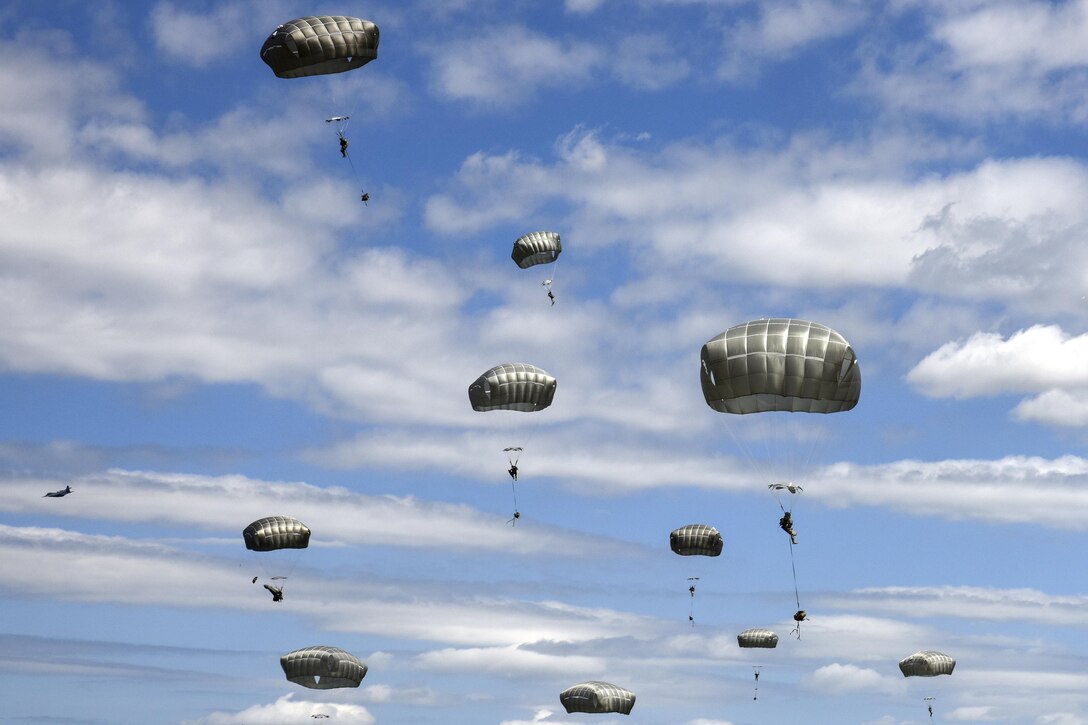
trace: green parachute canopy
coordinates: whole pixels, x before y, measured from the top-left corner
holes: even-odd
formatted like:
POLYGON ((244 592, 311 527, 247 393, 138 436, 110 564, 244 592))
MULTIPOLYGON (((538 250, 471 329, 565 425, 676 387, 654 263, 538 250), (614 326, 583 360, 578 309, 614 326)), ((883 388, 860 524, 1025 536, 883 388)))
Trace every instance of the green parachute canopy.
POLYGON ((606 682, 596 681, 590 681, 571 686, 560 694, 560 701, 568 713, 580 712, 585 713, 617 713, 629 715, 635 703, 636 696, 633 692, 606 682))
POLYGON ((368 666, 355 656, 339 648, 327 646, 313 646, 293 651, 280 657, 280 663, 287 679, 292 682, 311 689, 357 688, 367 673, 368 666))
POLYGON ((714 557, 719 556, 723 549, 723 540, 721 535, 715 527, 704 524, 691 524, 678 528, 670 533, 670 546, 673 552, 682 556, 700 555, 714 557))
POLYGON ((752 628, 739 633, 737 637, 739 647, 744 648, 775 648, 779 640, 778 635, 770 629, 760 628, 752 628))
POLYGON ((915 653, 905 658, 899 662, 899 668, 905 677, 917 676, 922 677, 932 677, 940 675, 951 675, 957 662, 949 655, 937 651, 929 650, 915 653))
POLYGON ((555 262, 562 251, 562 247, 559 233, 547 231, 534 231, 519 237, 514 243, 511 256, 513 260, 520 268, 525 269, 537 265, 555 262))
POLYGON ((297 519, 285 516, 271 516, 256 520, 247 526, 243 531, 244 541, 247 549, 255 551, 273 551, 283 549, 300 549, 307 548, 311 534, 310 529, 297 519))
POLYGON ((819 323, 794 319, 775 318, 757 320, 732 327, 704 344, 701 351, 701 384, 706 403, 716 411, 737 414, 777 411, 827 413, 848 411, 858 403, 861 389, 861 374, 854 350, 840 334, 819 323))
POLYGON ((468 387, 468 394, 472 408, 477 411, 510 410, 524 412, 534 412, 542 410, 551 405, 556 387, 556 379, 544 370, 533 365, 522 363, 509 363, 496 366, 485 372, 468 387))
POLYGON ((325 15, 298 18, 282 24, 265 40, 260 52, 262 60, 281 78, 295 78, 344 72, 358 68, 376 58, 380 37, 379 27, 370 21, 354 17, 325 15))

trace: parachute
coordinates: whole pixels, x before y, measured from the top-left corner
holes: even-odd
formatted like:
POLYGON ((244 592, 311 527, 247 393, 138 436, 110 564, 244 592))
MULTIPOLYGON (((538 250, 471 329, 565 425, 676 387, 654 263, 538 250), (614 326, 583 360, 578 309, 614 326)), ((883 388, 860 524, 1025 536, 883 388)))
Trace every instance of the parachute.
POLYGON ((571 686, 560 693, 560 700, 568 714, 577 712, 598 714, 603 713, 617 713, 629 715, 635 703, 636 696, 633 692, 606 682, 596 681, 590 681, 571 686))
POLYGON ((955 658, 940 652, 930 650, 915 653, 905 658, 899 662, 899 667, 905 677, 917 676, 922 677, 932 677, 940 675, 951 675, 956 664, 955 658))
POLYGON ((325 689, 359 687, 368 670, 367 665, 355 656, 339 648, 327 646, 314 646, 293 651, 280 657, 280 663, 287 679, 292 682, 311 689, 325 689))
POLYGON ((744 648, 776 648, 779 639, 778 635, 770 629, 760 628, 750 628, 736 635, 739 647, 744 648))
POLYGON ((860 398, 861 382, 860 369, 853 349, 839 333, 819 323, 793 319, 775 318, 753 321, 732 327, 704 344, 701 351, 701 383, 705 401, 712 408, 723 413, 744 414, 773 411, 824 413, 844 412, 854 408, 860 398))
POLYGON ((262 552, 284 549, 302 549, 308 547, 311 531, 302 522, 291 517, 281 516, 270 516, 254 521, 244 529, 243 535, 247 549, 262 552))
POLYGON ((558 258, 562 251, 562 247, 559 233, 547 231, 535 231, 524 235, 515 240, 511 256, 513 260, 520 268, 525 269, 537 265, 555 262, 558 258))
POLYGON ((677 529, 670 533, 670 546, 673 552, 682 556, 700 555, 714 557, 719 556, 723 549, 723 540, 721 535, 715 527, 704 524, 690 524, 677 529))
POLYGON ((496 366, 485 372, 469 386, 468 393, 472 408, 477 411, 509 410, 523 412, 536 412, 551 406, 556 387, 556 379, 545 371, 531 364, 519 363, 509 363, 496 366))
POLYGON ((295 78, 339 73, 359 68, 376 58, 380 35, 379 27, 371 21, 349 16, 308 16, 288 21, 280 25, 271 33, 262 46, 260 53, 262 59, 279 78, 295 78))

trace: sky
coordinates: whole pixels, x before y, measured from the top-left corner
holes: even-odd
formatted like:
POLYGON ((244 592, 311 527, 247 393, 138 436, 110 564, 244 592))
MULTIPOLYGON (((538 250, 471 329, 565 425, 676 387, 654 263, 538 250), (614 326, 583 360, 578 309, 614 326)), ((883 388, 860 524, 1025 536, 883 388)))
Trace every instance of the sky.
POLYGON ((668 725, 1011 723, 1021 725, 1088 725, 1088 570, 1082 548, 1088 507, 1088 1, 992 0, 411 0, 333 4, 282 0, 101 2, 0 3, 0 698, 0 723, 260 725, 295 723, 519 725, 561 723, 668 725), (856 350, 863 380, 860 404, 845 414, 725 415, 705 405, 699 383, 700 346, 733 325, 768 316, 813 320, 839 331, 856 350), (377 60, 347 74, 290 80, 276 78, 258 52, 278 23, 315 13, 363 16, 382 29, 377 60), (537 413, 473 412, 466 389, 487 368, 512 361, 536 364, 558 379, 553 406, 537 413), (308 645, 340 646, 370 666, 359 689, 309 690, 285 680, 278 657, 308 645), (631 715, 567 715, 558 693, 585 680, 607 680, 638 695, 631 715), (293 515, 312 529, 310 548, 262 555, 246 550, 240 533, 251 520, 293 515), (555 265, 518 269, 509 256, 514 239, 535 229, 560 232, 564 251, 555 265), (668 532, 694 522, 718 527, 726 544, 719 558, 673 555, 668 532), (958 660, 952 677, 903 678, 897 662, 918 650, 941 650, 958 660), (781 637, 775 650, 739 649, 737 633, 768 626, 781 637), (341 158, 332 116, 348 115, 349 159, 341 158), (782 505, 793 509, 798 546, 777 527, 782 505), (507 474, 506 446, 522 446, 517 484, 507 474), (804 491, 777 499, 766 485, 788 479, 804 491), (260 584, 286 574, 282 603, 260 584), (810 618, 791 634, 799 605, 810 618))

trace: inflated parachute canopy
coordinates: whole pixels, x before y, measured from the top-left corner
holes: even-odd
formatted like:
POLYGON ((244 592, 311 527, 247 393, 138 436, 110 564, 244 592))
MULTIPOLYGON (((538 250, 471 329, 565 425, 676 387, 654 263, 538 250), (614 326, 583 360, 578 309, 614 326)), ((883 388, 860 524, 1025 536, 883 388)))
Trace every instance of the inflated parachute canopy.
POLYGON ((358 687, 368 671, 367 665, 353 655, 339 648, 327 646, 314 646, 297 650, 281 656, 280 662, 286 677, 291 682, 313 689, 326 689, 358 687))
POLYGON ((484 373, 469 386, 468 393, 472 408, 477 411, 507 410, 530 412, 542 410, 551 405, 556 387, 556 379, 542 369, 530 364, 520 363, 509 363, 495 366, 484 373))
POLYGON ((930 650, 915 653, 905 658, 899 662, 899 667, 905 677, 917 676, 924 677, 931 677, 941 675, 951 675, 955 666, 956 662, 952 657, 940 652, 930 650))
POLYGON ((751 628, 742 632, 737 635, 738 645, 742 648, 775 648, 779 640, 778 635, 770 629, 760 628, 751 628))
POLYGON ((309 528, 295 518, 283 516, 270 516, 254 521, 243 530, 243 535, 247 549, 255 551, 270 551, 282 549, 298 549, 307 548, 311 532, 309 528))
POLYGON ((279 26, 266 40, 261 49, 261 59, 281 78, 293 78, 338 73, 358 68, 376 58, 380 35, 378 27, 371 21, 349 16, 309 16, 289 21, 279 26))
POLYGON ((562 252, 562 247, 559 233, 547 231, 535 231, 519 237, 514 243, 511 257, 520 268, 525 269, 536 265, 554 262, 562 252))
POLYGON ((708 405, 719 412, 739 414, 773 411, 828 413, 848 411, 856 405, 860 397, 861 381, 860 369, 853 349, 839 333, 818 323, 794 319, 774 318, 754 321, 735 326, 704 344, 701 351, 701 381, 704 397, 708 405))
POLYGON ((704 524, 690 524, 677 529, 670 533, 670 546, 673 552, 683 556, 701 555, 715 557, 720 555, 723 549, 723 540, 721 535, 715 527, 704 524))
POLYGON ((590 681, 571 686, 560 694, 560 701, 568 713, 580 712, 585 713, 611 713, 630 714, 635 703, 636 695, 630 691, 607 682, 595 681, 590 681))

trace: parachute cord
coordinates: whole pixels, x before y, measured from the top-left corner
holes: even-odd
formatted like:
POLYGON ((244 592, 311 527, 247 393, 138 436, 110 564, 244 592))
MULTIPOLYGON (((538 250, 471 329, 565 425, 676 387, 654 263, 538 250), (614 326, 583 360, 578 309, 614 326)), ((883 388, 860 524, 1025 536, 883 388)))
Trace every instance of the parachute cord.
POLYGON ((797 605, 797 609, 800 610, 801 608, 799 601, 799 595, 795 563, 793 550, 794 546, 791 539, 789 544, 791 559, 791 565, 795 590, 795 600, 797 605))

